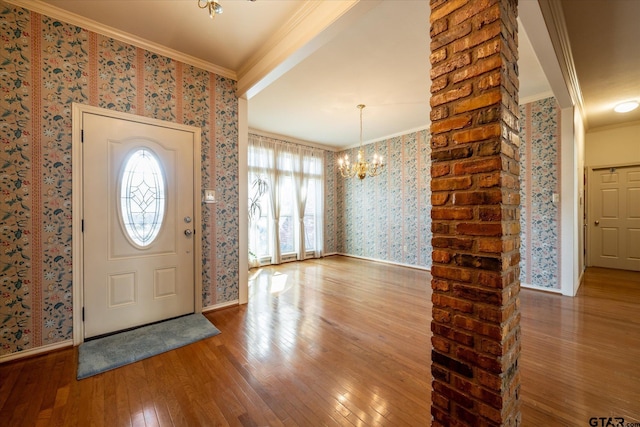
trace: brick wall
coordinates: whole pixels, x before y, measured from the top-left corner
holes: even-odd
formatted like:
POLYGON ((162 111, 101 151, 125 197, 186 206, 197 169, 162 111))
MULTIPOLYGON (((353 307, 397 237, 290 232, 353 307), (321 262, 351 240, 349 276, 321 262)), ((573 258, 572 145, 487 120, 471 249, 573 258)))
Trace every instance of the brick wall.
POLYGON ((517 0, 431 0, 431 69, 432 197, 433 264, 432 413, 434 426, 462 425, 515 426, 520 424, 518 359, 520 350, 519 273, 519 169, 517 39, 517 0))

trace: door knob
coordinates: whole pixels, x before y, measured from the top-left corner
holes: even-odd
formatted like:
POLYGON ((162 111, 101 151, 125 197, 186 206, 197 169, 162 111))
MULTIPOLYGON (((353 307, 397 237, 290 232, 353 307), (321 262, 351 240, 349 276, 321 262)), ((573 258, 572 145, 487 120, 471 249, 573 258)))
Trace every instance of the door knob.
POLYGON ((190 236, 194 233, 193 232, 191 229, 186 229, 184 232, 185 236, 189 237, 190 236))
POLYGON ((599 225, 599 221, 597 220, 593 223, 597 226, 599 225))

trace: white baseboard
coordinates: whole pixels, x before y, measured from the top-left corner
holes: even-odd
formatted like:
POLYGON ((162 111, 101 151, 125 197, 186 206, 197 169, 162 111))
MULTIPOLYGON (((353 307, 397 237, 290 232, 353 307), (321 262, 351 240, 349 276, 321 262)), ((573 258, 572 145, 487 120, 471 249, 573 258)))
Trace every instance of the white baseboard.
POLYGON ((542 286, 526 284, 525 283, 521 283, 521 288, 524 288, 534 290, 541 291, 558 294, 562 294, 562 292, 560 289, 543 287, 542 286))
POLYGON ((66 340, 61 342, 52 344, 45 345, 40 347, 0 356, 0 363, 2 363, 10 361, 24 358, 38 355, 56 350, 74 346, 73 345, 73 340, 66 340))
POLYGON ((239 300, 233 300, 228 302, 207 306, 208 307, 203 307, 202 312, 203 313, 205 313, 211 311, 217 310, 228 307, 233 306, 235 306, 239 305, 239 300))
POLYGON ((426 267, 413 265, 409 264, 401 263, 385 260, 359 256, 350 254, 342 253, 334 253, 337 255, 349 257, 366 260, 376 262, 393 265, 411 268, 420 270, 429 271, 430 273, 430 269, 426 267))

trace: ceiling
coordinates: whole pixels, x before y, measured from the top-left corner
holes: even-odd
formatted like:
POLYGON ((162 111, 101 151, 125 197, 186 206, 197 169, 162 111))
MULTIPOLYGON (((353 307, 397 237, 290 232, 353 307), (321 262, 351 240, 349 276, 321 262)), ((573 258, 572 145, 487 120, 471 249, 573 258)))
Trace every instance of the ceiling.
MULTIPOLYGON (((317 144, 334 149, 357 145, 359 136, 359 112, 355 105, 365 103, 363 135, 365 143, 429 126, 429 1, 373 0, 361 1, 219 0, 225 10, 212 21, 205 10, 198 9, 197 0, 6 0, 52 16, 150 49, 238 80, 240 93, 248 98, 248 123, 252 130, 317 144)), ((634 22, 640 14, 640 1, 614 0, 561 0, 575 70, 581 90, 588 127, 593 128, 640 119, 640 109, 623 116, 610 113, 612 105, 624 99, 640 99, 640 81, 637 71, 640 65, 640 27, 634 22)), ((553 48, 541 41, 540 33, 547 33, 544 24, 534 26, 526 16, 535 0, 522 0, 519 42, 520 100, 525 102, 553 95, 548 62, 554 60, 553 48)))
POLYGON ((561 4, 577 76, 583 98, 588 127, 592 129, 629 122, 640 121, 640 108, 625 114, 612 113, 613 107, 623 101, 633 100, 640 101, 640 26, 638 22, 640 18, 640 0, 562 0, 561 4))

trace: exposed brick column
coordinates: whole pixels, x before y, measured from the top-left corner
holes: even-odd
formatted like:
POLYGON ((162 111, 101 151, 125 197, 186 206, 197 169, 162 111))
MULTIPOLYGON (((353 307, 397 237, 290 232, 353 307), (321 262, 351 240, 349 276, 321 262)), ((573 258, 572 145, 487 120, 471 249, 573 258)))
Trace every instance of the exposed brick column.
POLYGON ((519 271, 519 199, 517 29, 517 0, 431 0, 431 101, 432 165, 433 275, 432 366, 433 385, 431 410, 434 426, 520 426, 518 361, 520 350, 519 271))

